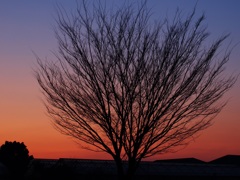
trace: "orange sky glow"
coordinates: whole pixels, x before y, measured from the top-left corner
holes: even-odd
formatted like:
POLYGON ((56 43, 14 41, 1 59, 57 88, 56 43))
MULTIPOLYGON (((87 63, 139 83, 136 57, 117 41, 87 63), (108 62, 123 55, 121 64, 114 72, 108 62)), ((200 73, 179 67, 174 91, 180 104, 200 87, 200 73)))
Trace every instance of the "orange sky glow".
MULTIPOLYGON (((0 1, 0 108, 0 145, 7 141, 15 141, 24 142, 31 154, 36 158, 76 158, 99 159, 111 159, 110 156, 104 153, 97 153, 82 149, 71 137, 64 136, 54 129, 42 103, 40 89, 34 77, 33 72, 36 62, 33 51, 43 58, 52 58, 51 50, 56 50, 57 48, 53 30, 54 18, 54 8, 57 2, 61 2, 65 8, 74 8, 75 0, 71 0, 67 3, 65 0, 57 1, 54 0, 37 2, 25 1, 20 2, 16 1, 0 1)), ((200 133, 198 138, 194 139, 187 147, 175 153, 160 154, 145 160, 191 157, 198 158, 202 160, 209 161, 224 155, 231 154, 236 154, 240 155, 240 82, 239 78, 234 87, 226 94, 225 98, 228 99, 228 104, 223 110, 214 120, 214 125, 200 133)), ((204 0, 198 1, 197 10, 200 13, 205 12, 207 25, 214 38, 220 36, 224 33, 231 32, 230 41, 234 43, 240 43, 240 26, 239 21, 240 13, 239 9, 240 5, 240 1, 210 1, 204 0)), ((185 0, 179 1, 174 0, 170 2, 163 0, 162 1, 152 0, 149 5, 155 12, 159 8, 164 15, 171 13, 178 7, 185 12, 189 12, 195 4, 195 2, 189 3, 185 0)), ((227 73, 240 73, 240 45, 237 45, 233 51, 227 69, 227 73)), ((120 1, 114 1, 116 4, 120 1)))

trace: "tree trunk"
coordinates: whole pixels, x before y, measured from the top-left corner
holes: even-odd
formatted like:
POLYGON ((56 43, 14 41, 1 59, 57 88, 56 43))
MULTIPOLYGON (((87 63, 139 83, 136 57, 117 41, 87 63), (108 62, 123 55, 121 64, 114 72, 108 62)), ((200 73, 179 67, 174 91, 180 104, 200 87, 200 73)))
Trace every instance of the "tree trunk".
POLYGON ((128 170, 124 178, 126 180, 133 180, 135 172, 135 170, 128 170))
POLYGON ((133 180, 134 176, 135 173, 137 168, 137 164, 135 160, 134 159, 130 159, 128 162, 128 167, 127 171, 125 175, 125 178, 123 179, 129 180, 133 180))
POLYGON ((128 161, 123 162, 123 161, 120 156, 121 155, 117 156, 118 155, 114 156, 113 157, 113 158, 116 164, 117 168, 117 172, 118 176, 117 179, 120 180, 133 180, 134 178, 134 176, 139 165, 140 161, 139 159, 138 161, 134 158, 129 158, 128 161))
POLYGON ((136 170, 136 166, 137 168, 135 161, 128 162, 128 166, 127 171, 124 171, 124 164, 120 158, 116 158, 115 161, 117 167, 118 179, 119 180, 133 180, 134 175, 136 170))
POLYGON ((124 180, 125 178, 125 176, 123 175, 125 175, 123 166, 123 162, 122 162, 121 158, 117 157, 114 158, 117 168, 118 179, 120 180, 124 180))

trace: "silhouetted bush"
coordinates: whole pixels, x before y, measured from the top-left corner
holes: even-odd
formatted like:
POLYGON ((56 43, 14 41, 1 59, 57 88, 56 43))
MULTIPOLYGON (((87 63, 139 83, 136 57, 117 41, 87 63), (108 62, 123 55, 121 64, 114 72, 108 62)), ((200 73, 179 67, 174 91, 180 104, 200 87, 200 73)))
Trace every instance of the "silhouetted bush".
POLYGON ((14 141, 15 142, 11 142, 7 141, 0 147, 0 162, 1 162, 8 168, 9 172, 10 173, 9 178, 18 179, 23 179, 24 177, 24 175, 27 170, 29 162, 33 159, 33 156, 29 156, 29 152, 26 146, 22 141, 22 143, 14 141))

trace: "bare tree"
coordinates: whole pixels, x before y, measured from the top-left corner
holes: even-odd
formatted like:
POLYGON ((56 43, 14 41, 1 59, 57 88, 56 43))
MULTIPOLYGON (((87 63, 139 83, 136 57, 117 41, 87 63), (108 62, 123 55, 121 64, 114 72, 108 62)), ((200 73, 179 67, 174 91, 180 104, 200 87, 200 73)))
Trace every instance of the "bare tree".
POLYGON ((140 162, 144 158, 174 150, 179 146, 186 145, 196 133, 210 126, 213 118, 220 112, 226 103, 221 101, 223 95, 232 87, 236 80, 236 76, 227 76, 223 74, 225 66, 229 59, 230 52, 219 53, 218 49, 227 36, 223 36, 211 44, 207 44, 208 33, 202 24, 204 20, 204 15, 198 18, 195 17, 195 9, 187 18, 182 18, 178 12, 172 21, 168 20, 161 23, 152 21, 150 13, 144 2, 137 9, 130 5, 125 6, 115 11, 109 11, 100 5, 96 7, 90 13, 87 4, 83 3, 78 7, 75 15, 64 14, 62 10, 58 15, 56 36, 58 41, 59 50, 56 54, 57 62, 44 62, 38 58, 38 67, 36 71, 36 78, 45 96, 47 110, 57 130, 82 142, 84 148, 96 151, 103 151, 111 155, 115 161, 120 177, 131 178, 135 172, 140 162), (128 169, 125 171, 123 165, 126 159, 128 169))

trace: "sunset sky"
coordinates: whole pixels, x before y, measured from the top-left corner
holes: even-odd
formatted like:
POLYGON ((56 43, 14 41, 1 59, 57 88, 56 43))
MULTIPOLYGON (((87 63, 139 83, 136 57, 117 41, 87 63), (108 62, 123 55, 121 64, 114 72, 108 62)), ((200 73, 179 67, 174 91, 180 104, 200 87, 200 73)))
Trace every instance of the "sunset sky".
MULTIPOLYGON (((76 4, 76 0, 0 0, 0 145, 7 141, 15 141, 24 142, 31 154, 36 158, 79 158, 98 159, 111 158, 103 153, 96 153, 81 149, 77 143, 71 138, 63 135, 54 129, 42 103, 42 95, 39 87, 35 79, 33 70, 36 66, 36 60, 34 53, 43 59, 50 59, 54 58, 52 51, 57 51, 57 45, 53 30, 55 25, 56 9, 57 4, 61 4, 67 11, 71 11, 75 10, 76 4)), ((222 47, 222 50, 229 45, 236 45, 231 54, 231 59, 226 68, 226 74, 234 73, 239 75, 240 71, 240 0, 202 0, 196 1, 192 0, 147 0, 147 6, 152 9, 153 17, 160 18, 171 17, 178 7, 184 15, 190 13, 197 2, 197 14, 205 13, 206 19, 204 23, 211 34, 209 41, 210 42, 224 34, 230 33, 230 36, 222 47)), ((149 158, 148 160, 172 158, 194 157, 207 161, 229 154, 235 154, 240 155, 240 78, 231 90, 225 95, 225 99, 228 99, 228 104, 220 114, 215 118, 214 125, 206 130, 201 132, 199 138, 195 139, 190 145, 174 154, 170 153, 149 158)), ((115 6, 119 6, 122 0, 106 0, 106 3, 115 6)))

